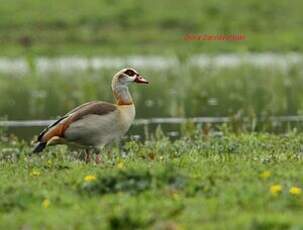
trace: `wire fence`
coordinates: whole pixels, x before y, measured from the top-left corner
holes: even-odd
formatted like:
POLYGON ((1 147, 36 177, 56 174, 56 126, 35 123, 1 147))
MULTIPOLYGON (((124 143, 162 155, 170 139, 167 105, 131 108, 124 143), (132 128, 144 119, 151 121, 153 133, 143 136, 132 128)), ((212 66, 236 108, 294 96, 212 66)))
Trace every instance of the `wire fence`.
MULTIPOLYGON (((190 118, 160 118, 140 119, 136 119, 133 124, 136 125, 140 125, 163 124, 182 124, 187 122, 200 123, 226 123, 231 122, 236 120, 247 121, 251 121, 252 119, 247 117, 236 118, 234 117, 194 117, 190 118)), ((54 120, 13 120, 11 121, 0 121, 0 127, 42 127, 47 126, 56 121, 54 120)), ((278 122, 299 122, 303 121, 303 116, 274 116, 272 117, 262 117, 253 119, 255 122, 265 121, 278 122)))

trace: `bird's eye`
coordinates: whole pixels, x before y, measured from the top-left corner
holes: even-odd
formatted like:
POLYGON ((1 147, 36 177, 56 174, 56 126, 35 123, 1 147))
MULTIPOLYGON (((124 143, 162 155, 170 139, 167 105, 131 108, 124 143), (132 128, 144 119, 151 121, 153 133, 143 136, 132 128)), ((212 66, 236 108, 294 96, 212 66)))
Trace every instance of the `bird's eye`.
POLYGON ((128 75, 129 76, 134 76, 136 73, 132 70, 129 69, 124 72, 124 73, 128 75))

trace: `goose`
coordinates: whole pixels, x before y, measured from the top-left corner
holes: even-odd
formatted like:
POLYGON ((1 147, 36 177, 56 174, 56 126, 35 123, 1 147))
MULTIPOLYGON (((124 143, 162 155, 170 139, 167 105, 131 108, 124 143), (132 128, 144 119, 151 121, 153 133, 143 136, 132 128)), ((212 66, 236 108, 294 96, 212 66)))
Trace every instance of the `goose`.
POLYGON ((145 79, 133 68, 126 68, 117 72, 113 77, 111 87, 116 103, 113 104, 101 101, 94 101, 88 102, 77 107, 66 114, 44 129, 38 136, 36 145, 33 150, 33 153, 41 153, 47 146, 52 145, 60 144, 75 145, 86 150, 87 155, 89 155, 89 149, 101 149, 106 145, 122 137, 129 129, 135 117, 135 106, 128 87, 131 83, 148 84, 149 82, 145 79))

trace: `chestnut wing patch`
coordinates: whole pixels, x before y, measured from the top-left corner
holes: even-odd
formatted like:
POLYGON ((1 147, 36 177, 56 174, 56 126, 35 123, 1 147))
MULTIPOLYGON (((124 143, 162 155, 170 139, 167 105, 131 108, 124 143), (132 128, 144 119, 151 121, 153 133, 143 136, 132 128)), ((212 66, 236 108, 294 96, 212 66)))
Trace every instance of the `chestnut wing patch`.
POLYGON ((103 102, 98 102, 94 101, 82 105, 76 108, 62 117, 42 131, 38 137, 38 141, 42 142, 46 142, 55 136, 62 137, 64 137, 64 133, 67 128, 68 128, 70 124, 86 116, 91 114, 100 115, 105 115, 112 112, 116 110, 118 108, 114 105, 109 103, 103 102))
POLYGON ((54 127, 58 124, 64 119, 68 116, 64 116, 60 118, 53 123, 49 125, 49 126, 42 130, 37 139, 37 141, 41 142, 43 137, 44 137, 44 136, 50 129, 54 127))

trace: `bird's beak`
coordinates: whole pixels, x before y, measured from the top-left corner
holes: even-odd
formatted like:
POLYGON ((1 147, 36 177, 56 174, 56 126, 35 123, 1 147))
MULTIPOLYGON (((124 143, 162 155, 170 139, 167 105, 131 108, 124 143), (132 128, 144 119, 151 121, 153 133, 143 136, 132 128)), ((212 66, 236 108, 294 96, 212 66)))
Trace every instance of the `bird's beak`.
POLYGON ((149 82, 140 75, 137 75, 134 81, 134 82, 144 84, 148 84, 149 82))

